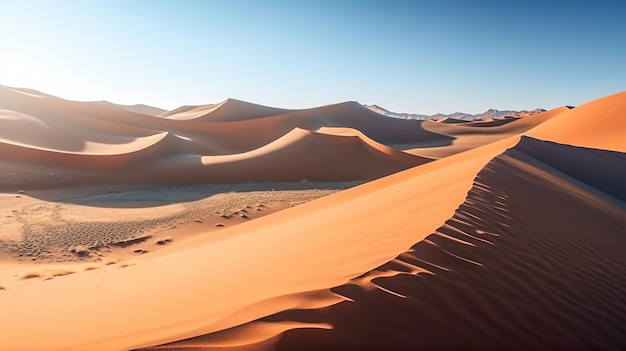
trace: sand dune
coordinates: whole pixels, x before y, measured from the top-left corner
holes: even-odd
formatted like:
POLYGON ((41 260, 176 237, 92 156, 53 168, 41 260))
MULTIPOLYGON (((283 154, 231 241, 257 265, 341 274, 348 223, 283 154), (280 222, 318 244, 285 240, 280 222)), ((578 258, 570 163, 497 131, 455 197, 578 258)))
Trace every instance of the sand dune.
POLYGON ((116 104, 106 101, 100 103, 106 104, 110 104, 115 106, 126 110, 132 112, 152 116, 159 116, 167 112, 167 110, 152 106, 141 104, 128 105, 116 104))
POLYGON ((1 240, 16 242, 26 255, 43 250, 48 263, 0 254, 0 350, 154 350, 431 349, 622 349, 626 344, 626 287, 621 278, 626 268, 626 194, 623 185, 626 163, 623 125, 624 92, 573 108, 563 107, 513 118, 454 123, 387 118, 353 101, 301 110, 276 109, 231 99, 216 105, 186 106, 157 115, 148 106, 68 101, 32 90, 0 87, 0 192, 1 240), (226 183, 253 189, 260 182, 320 186, 318 182, 368 180, 347 190, 306 194, 315 200, 293 206, 272 191, 243 194, 224 200, 235 207, 212 212, 197 185, 182 191, 177 185, 226 183), (127 243, 135 253, 112 261, 106 251, 84 246, 105 247, 98 233, 127 243), (74 257, 89 249, 100 259, 66 262, 52 250, 55 241, 74 246, 74 257), (158 250, 145 250, 132 240, 151 238, 140 230, 159 226, 158 250), (268 211, 267 205, 250 202, 281 203, 280 211, 261 216, 248 211, 268 211), (108 191, 70 201, 70 194, 97 191, 108 191), (37 235, 37 248, 28 242, 35 231, 37 235), (166 183, 172 187, 138 189, 166 183), (81 217, 89 226, 75 226, 81 217), (133 198, 132 206, 119 200, 133 198), (192 223, 171 222, 183 218, 192 223))
MULTIPOLYGON (((250 345, 247 350, 262 349, 267 345, 276 350, 305 349, 519 349, 617 349, 625 344, 626 326, 624 322, 626 288, 619 279, 626 264, 626 238, 623 234, 626 217, 624 202, 617 208, 593 192, 541 163, 536 163, 517 146, 489 162, 478 175, 466 199, 451 218, 435 232, 392 260, 365 274, 331 290, 348 300, 323 309, 296 309, 282 312, 228 331, 234 346, 250 345), (266 332, 267 339, 235 344, 239 330, 249 330, 258 324, 279 326, 288 321, 296 326, 278 337, 266 332), (311 325, 328 325, 333 327, 296 327, 305 322, 311 325)), ((220 335, 206 335, 150 349, 167 350, 208 348, 219 346, 220 335)), ((577 156, 568 163, 575 164, 606 157, 606 151, 594 151, 582 154, 575 151, 577 156)), ((611 176, 609 164, 597 172, 611 176)), ((550 158, 553 162, 564 163, 557 158, 550 158)), ((538 148, 552 146, 542 143, 538 148)))
POLYGON ((443 144, 450 144, 453 138, 427 131, 421 126, 424 121, 393 119, 389 119, 370 110, 355 102, 337 104, 302 110, 298 110, 278 115, 241 121, 225 122, 198 122, 194 120, 168 122, 168 129, 182 135, 208 135, 216 144, 216 154, 229 154, 247 152, 267 144, 281 137, 296 128, 314 131, 324 127, 339 127, 352 128, 360 131, 368 137, 379 143, 391 145, 395 144, 436 141, 443 144))
POLYGON ((161 116, 177 120, 191 120, 207 122, 222 122, 246 120, 282 114, 292 110, 264 106, 230 98, 218 104, 195 106, 186 106, 170 111, 161 114, 161 116))
POLYGON ((571 145, 626 152, 626 124, 623 119, 626 114, 626 91, 592 101, 567 111, 556 118, 539 126, 531 131, 527 135, 537 138, 571 145))
POLYGON ((430 159, 411 155, 381 145, 361 135, 338 135, 308 131, 297 128, 286 135, 267 145, 246 153, 226 156, 202 157, 201 161, 204 166, 210 167, 211 176, 207 175, 209 181, 218 180, 222 173, 224 178, 220 182, 227 180, 234 181, 261 181, 265 180, 296 181, 304 179, 318 181, 328 181, 374 179, 422 164, 430 161, 430 159))
MULTIPOLYGON (((297 128, 268 144, 248 152, 237 154, 218 156, 205 156, 189 154, 171 156, 162 158, 149 167, 153 174, 157 174, 160 181, 194 183, 208 182, 213 183, 262 182, 334 181, 369 180, 378 178, 431 161, 430 159, 412 155, 381 145, 362 135, 338 135, 314 132, 297 128), (181 176, 179 169, 187 169, 192 171, 181 176)), ((144 181, 150 180, 143 176, 144 181)))

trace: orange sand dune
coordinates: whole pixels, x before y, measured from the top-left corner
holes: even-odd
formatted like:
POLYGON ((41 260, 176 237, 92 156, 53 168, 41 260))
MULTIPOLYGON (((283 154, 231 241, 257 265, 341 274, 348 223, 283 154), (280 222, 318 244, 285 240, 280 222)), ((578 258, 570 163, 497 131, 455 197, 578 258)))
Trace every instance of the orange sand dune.
POLYGON ((341 284, 387 261, 440 226, 463 200, 476 173, 493 157, 516 140, 504 141, 418 167, 284 211, 227 229, 209 237, 200 237, 161 251, 160 255, 143 255, 136 265, 93 270, 38 283, 46 285, 44 289, 30 281, 2 292, 0 308, 12 322, 3 327, 3 346, 12 349, 46 350, 65 349, 122 349, 166 342, 224 329, 284 310, 296 308, 313 308, 339 302, 343 298, 321 291, 341 284), (55 296, 63 296, 63 303, 58 303, 55 296), (38 337, 27 337, 35 329, 38 337))
POLYGON ((331 181, 359 179, 374 179, 428 162, 428 159, 404 153, 377 143, 361 135, 338 135, 308 131, 296 128, 285 136, 265 146, 243 154, 202 158, 203 165, 210 166, 211 174, 216 176, 223 172, 225 179, 233 181, 261 181, 265 180, 296 181, 303 179, 319 181, 331 181), (236 168, 223 168, 219 167, 232 165, 236 168), (245 172, 246 168, 255 172, 245 172))
POLYGON ((162 113, 161 116, 176 120, 191 120, 207 122, 222 122, 246 120, 282 114, 292 111, 291 110, 264 106, 230 98, 220 103, 208 105, 194 106, 184 106, 174 110, 162 113))
POLYGON ((257 149, 239 154, 216 156, 182 155, 165 158, 155 164, 154 174, 158 174, 161 180, 170 178, 174 181, 219 183, 240 182, 295 181, 335 181, 375 179, 428 162, 429 159, 408 154, 379 144, 363 136, 346 136, 312 132, 296 128, 282 137, 257 149), (178 169, 188 169, 192 171, 185 175, 179 175, 178 169))
POLYGON ((530 131, 528 135, 537 138, 572 145, 626 152, 626 91, 624 91, 589 102, 572 109, 530 131))
MULTIPOLYGON (((626 155, 600 150, 580 150, 561 145, 556 147, 573 152, 574 156, 565 161, 553 154, 538 162, 525 153, 530 145, 536 151, 548 151, 556 146, 526 138, 517 146, 490 161, 477 176, 467 197, 451 218, 435 232, 381 266, 330 290, 347 300, 324 308, 303 307, 283 311, 235 328, 146 349, 159 350, 233 349, 238 350, 298 350, 467 349, 618 349, 626 343, 626 325, 623 320, 626 309, 626 288, 620 279, 626 266, 626 206, 624 202, 614 203, 596 190, 555 170, 552 166, 573 166, 598 160, 614 160, 596 168, 598 177, 608 177, 606 192, 620 191, 621 184, 611 181, 611 166, 615 161, 622 168, 626 167, 626 155)), ((406 216, 419 216, 417 211, 406 216)))

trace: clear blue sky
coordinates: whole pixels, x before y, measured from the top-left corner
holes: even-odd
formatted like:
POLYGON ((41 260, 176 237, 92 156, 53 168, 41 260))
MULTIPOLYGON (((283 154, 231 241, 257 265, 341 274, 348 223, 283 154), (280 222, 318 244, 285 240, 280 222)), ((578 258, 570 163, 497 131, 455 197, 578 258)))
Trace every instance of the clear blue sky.
POLYGON ((513 109, 551 108, 563 105, 575 105, 626 89, 626 1, 417 1, 322 1, 238 1, 40 0, 0 0, 0 84, 32 88, 72 100, 106 100, 124 104, 143 103, 169 109, 185 104, 215 103, 230 97, 271 106, 302 108, 350 100, 368 104, 375 103, 394 111, 417 113, 482 112, 488 108, 513 109))

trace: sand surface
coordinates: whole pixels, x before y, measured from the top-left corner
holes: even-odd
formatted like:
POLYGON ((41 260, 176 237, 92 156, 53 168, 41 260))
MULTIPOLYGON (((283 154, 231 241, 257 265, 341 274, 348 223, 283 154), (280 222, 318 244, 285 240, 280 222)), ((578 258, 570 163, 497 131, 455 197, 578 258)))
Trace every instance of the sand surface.
POLYGON ((626 346, 626 193, 622 182, 626 169, 625 96, 622 92, 573 108, 564 107, 509 119, 490 119, 459 123, 449 120, 426 121, 386 118, 353 101, 297 111, 267 107, 236 100, 164 111, 144 105, 121 106, 106 102, 72 102, 32 90, 0 87, 0 344, 0 350, 120 350, 467 349, 620 349, 626 346))

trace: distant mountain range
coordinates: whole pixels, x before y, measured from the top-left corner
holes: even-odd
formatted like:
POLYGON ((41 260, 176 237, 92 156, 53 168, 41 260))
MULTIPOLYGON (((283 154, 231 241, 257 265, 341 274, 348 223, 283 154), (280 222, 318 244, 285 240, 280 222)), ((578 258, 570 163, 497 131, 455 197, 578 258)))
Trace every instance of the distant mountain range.
POLYGON ((383 115, 396 118, 407 119, 414 119, 423 120, 427 119, 448 118, 460 120, 472 120, 489 118, 491 119, 509 117, 516 117, 522 115, 534 114, 545 111, 544 109, 536 109, 531 111, 525 110, 520 111, 489 109, 483 113, 475 114, 470 114, 461 112, 457 112, 449 114, 442 114, 440 113, 432 115, 428 115, 404 113, 393 112, 374 104, 372 105, 363 105, 371 110, 383 115))

